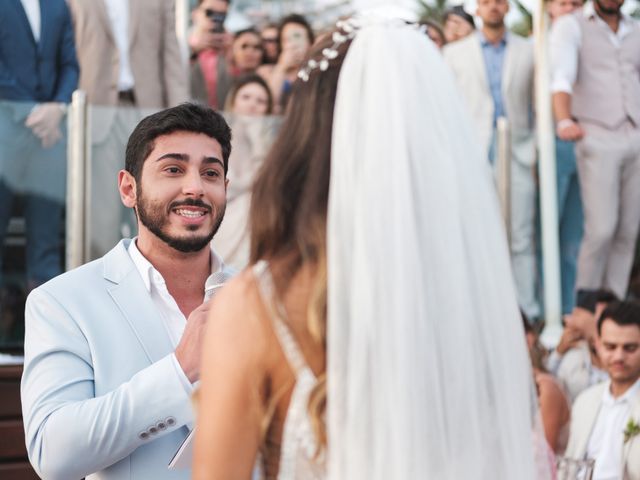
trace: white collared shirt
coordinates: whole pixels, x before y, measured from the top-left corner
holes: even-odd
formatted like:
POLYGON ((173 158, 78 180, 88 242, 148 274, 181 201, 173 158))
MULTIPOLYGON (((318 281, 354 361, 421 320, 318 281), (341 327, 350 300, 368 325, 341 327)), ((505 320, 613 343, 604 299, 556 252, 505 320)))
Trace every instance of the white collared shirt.
POLYGON ((35 41, 38 42, 40 41, 41 29, 41 18, 40 5, 39 0, 21 0, 21 2, 29 22, 35 41))
POLYGON ((119 56, 119 64, 118 91, 124 91, 131 90, 134 86, 135 82, 131 68, 129 53, 129 0, 104 0, 119 56))
MULTIPOLYGON (((582 35, 580 25, 575 15, 579 15, 579 13, 564 15, 553 24, 550 34, 550 54, 552 78, 551 92, 565 92, 571 94, 575 83, 577 79, 579 51, 582 44, 582 35)), ((618 50, 621 46, 623 38, 631 32, 634 20, 622 13, 617 33, 613 31, 595 11, 592 3, 587 3, 582 10, 582 14, 587 18, 594 18, 598 27, 606 30, 608 39, 618 50)))
MULTIPOLYGON (((128 252, 142 279, 146 289, 149 293, 154 304, 157 308, 161 322, 171 340, 175 350, 183 334, 187 320, 168 290, 164 278, 155 268, 141 253, 136 245, 137 237, 129 243, 128 252)), ((193 388, 173 353, 172 361, 187 393, 191 394, 193 388)), ((215 273, 225 269, 221 258, 211 249, 211 272, 215 273)), ((204 302, 204 284, 201 288, 204 302)))
POLYGON ((620 397, 614 398, 610 392, 610 382, 608 382, 603 395, 601 406, 587 445, 587 457, 595 459, 595 466, 592 480, 622 480, 622 453, 625 427, 628 422, 635 396, 640 392, 640 378, 620 397))

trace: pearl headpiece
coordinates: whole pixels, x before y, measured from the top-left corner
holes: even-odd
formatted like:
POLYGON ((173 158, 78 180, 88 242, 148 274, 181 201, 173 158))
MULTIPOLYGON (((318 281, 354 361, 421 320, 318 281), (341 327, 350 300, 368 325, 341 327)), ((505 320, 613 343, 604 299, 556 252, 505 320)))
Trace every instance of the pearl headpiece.
POLYGON ((318 60, 314 59, 309 59, 306 65, 300 69, 297 75, 302 81, 307 82, 312 71, 319 69, 325 72, 329 66, 329 61, 337 58, 339 54, 338 49, 344 43, 354 38, 359 26, 355 18, 351 18, 346 20, 339 20, 336 24, 337 30, 332 35, 333 42, 331 46, 322 50, 322 58, 318 60))
POLYGON ((319 59, 309 59, 306 65, 301 68, 296 76, 304 82, 308 81, 312 72, 317 69, 324 72, 328 69, 330 61, 338 57, 339 53, 338 48, 345 43, 353 39, 358 31, 364 24, 383 23, 406 27, 410 26, 426 33, 426 26, 408 22, 397 18, 393 19, 385 19, 384 23, 379 20, 373 22, 367 21, 357 17, 352 17, 347 19, 337 21, 336 24, 337 31, 332 34, 332 45, 322 50, 322 57, 319 59))

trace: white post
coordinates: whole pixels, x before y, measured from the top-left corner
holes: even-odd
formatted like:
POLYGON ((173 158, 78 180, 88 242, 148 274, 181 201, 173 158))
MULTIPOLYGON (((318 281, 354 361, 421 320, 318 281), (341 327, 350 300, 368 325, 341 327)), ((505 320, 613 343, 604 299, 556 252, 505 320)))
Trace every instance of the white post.
POLYGON ((498 117, 496 124, 496 140, 495 167, 497 187, 502 216, 504 221, 509 247, 511 243, 511 166, 510 135, 508 121, 505 117, 498 117))
POLYGON ((189 63, 190 53, 188 42, 190 19, 190 4, 189 0, 176 0, 175 5, 176 34, 184 63, 186 69, 189 63))
POLYGON ((544 280, 544 314, 546 325, 541 337, 542 343, 549 348, 555 346, 559 340, 562 330, 562 308, 561 293, 557 191, 554 124, 551 105, 550 88, 550 77, 547 40, 548 24, 544 0, 537 0, 534 15, 535 67, 535 86, 537 126, 538 166, 540 185, 541 234, 542 244, 542 260, 544 280))
POLYGON ((86 186, 88 177, 86 168, 89 155, 88 126, 88 109, 86 93, 77 89, 73 94, 68 116, 67 170, 66 219, 66 269, 70 270, 81 265, 85 262, 86 222, 85 210, 87 201, 86 186))

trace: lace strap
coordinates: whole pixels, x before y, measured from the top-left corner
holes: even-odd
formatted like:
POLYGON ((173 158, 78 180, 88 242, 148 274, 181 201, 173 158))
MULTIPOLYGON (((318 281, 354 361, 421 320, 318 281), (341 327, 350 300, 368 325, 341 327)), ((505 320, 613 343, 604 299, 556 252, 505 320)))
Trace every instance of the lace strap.
POLYGON ((276 295, 273 280, 269 268, 268 262, 262 260, 253 265, 253 272, 257 281, 263 302, 269 314, 275 332, 282 349, 287 360, 293 369, 297 378, 302 370, 308 368, 303 355, 289 328, 286 323, 286 312, 283 305, 278 299, 276 295))

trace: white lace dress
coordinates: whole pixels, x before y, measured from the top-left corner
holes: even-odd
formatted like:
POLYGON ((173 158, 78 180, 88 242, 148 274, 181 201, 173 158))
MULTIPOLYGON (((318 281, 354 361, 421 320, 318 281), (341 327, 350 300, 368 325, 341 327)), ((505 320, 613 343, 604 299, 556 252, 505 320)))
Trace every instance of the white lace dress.
POLYGON ((280 454, 278 480, 325 480, 326 474, 325 456, 322 452, 316 459, 317 442, 308 413, 307 406, 311 392, 315 385, 317 380, 313 372, 306 363, 305 359, 286 322, 286 312, 275 294, 273 282, 267 262, 261 260, 252 268, 259 286, 263 302, 268 310, 273 327, 284 354, 296 377, 295 383, 285 419, 280 454))

